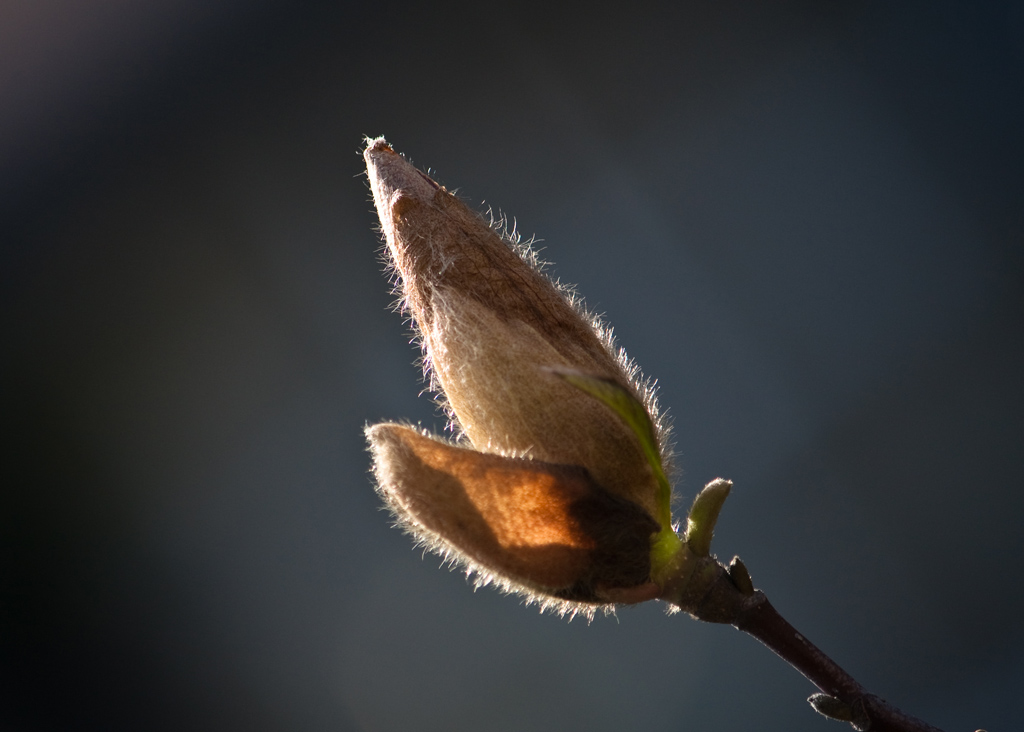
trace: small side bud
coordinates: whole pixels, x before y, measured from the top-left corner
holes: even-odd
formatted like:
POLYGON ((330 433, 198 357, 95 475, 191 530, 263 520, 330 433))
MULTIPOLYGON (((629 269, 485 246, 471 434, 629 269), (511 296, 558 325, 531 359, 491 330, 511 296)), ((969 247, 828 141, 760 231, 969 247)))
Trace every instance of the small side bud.
POLYGON ((745 595, 753 595, 755 591, 750 575, 745 565, 738 556, 734 556, 728 567, 729 574, 735 586, 745 595))
POLYGON ((808 701, 813 708, 820 714, 831 719, 850 722, 853 721, 854 716, 852 707, 839 699, 823 693, 817 693, 809 696, 808 701))
POLYGON ((701 492, 695 499, 688 518, 685 540, 695 555, 699 557, 709 556, 713 532, 721 509, 732 487, 732 482, 719 478, 707 484, 701 492))

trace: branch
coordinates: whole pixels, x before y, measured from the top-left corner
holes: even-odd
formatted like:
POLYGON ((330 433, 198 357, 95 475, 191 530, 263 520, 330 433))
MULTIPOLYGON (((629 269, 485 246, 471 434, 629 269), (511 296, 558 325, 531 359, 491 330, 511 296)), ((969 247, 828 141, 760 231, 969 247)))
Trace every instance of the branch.
POLYGON ((737 556, 727 569, 711 556, 697 559, 698 566, 691 577, 700 579, 688 582, 675 597, 671 597, 671 587, 665 598, 698 619, 710 622, 730 624, 760 641, 811 681, 821 691, 808 699, 815 710, 827 717, 848 722, 859 732, 943 732, 937 728, 907 714, 877 696, 872 694, 782 617, 761 591, 754 590, 745 567, 737 556))

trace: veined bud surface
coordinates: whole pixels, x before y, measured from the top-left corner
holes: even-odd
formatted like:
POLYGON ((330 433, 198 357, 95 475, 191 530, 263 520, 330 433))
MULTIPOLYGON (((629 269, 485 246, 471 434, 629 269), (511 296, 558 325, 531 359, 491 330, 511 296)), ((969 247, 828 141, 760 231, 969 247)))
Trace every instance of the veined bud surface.
POLYGON ((368 141, 364 155, 373 196, 401 297, 401 307, 412 316, 424 354, 424 368, 463 441, 453 444, 393 423, 368 428, 379 491, 403 524, 432 548, 461 560, 485 579, 538 597, 589 603, 645 600, 658 594, 651 578, 651 538, 666 526, 667 496, 659 496, 660 464, 667 463, 665 426, 660 425, 653 396, 636 378, 636 370, 615 350, 608 332, 579 306, 571 292, 551 281, 539 268, 531 252, 516 245, 378 138, 368 141), (605 404, 561 376, 570 371, 607 384, 641 405, 653 427, 660 463, 654 468, 635 430, 605 404))

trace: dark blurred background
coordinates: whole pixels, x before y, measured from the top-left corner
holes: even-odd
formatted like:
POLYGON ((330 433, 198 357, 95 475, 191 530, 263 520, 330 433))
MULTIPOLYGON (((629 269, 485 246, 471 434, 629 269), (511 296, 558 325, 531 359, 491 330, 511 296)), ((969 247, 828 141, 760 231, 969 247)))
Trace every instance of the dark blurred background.
POLYGON ((948 731, 1015 728, 1024 681, 1024 385, 1024 7, 1019 3, 632 2, 619 11, 525 2, 510 5, 176 0, 10 1, 0 6, 0 382, 3 447, 0 498, 0 728, 7 730, 838 730, 804 703, 813 687, 758 644, 730 628, 699 624, 652 604, 572 624, 468 583, 392 529, 371 488, 361 429, 368 422, 401 417, 444 426, 422 389, 406 327, 392 311, 360 152, 362 135, 383 135, 473 205, 499 207, 543 240, 544 255, 615 327, 621 343, 660 384, 681 458, 680 504, 719 474, 737 481, 715 539, 720 556, 741 555, 781 612, 875 692, 948 731))

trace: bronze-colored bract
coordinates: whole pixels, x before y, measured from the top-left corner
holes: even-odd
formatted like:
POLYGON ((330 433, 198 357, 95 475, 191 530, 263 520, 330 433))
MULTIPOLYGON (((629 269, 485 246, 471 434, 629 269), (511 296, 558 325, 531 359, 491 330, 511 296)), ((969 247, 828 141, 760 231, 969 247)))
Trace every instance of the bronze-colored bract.
POLYGON ((509 458, 454 446, 404 425, 379 424, 368 429, 379 485, 388 503, 419 528, 453 546, 480 567, 499 575, 512 577, 532 591, 578 602, 609 602, 606 589, 642 585, 648 580, 650 535, 659 527, 639 505, 613 495, 592 481, 586 469, 521 458, 509 458))

